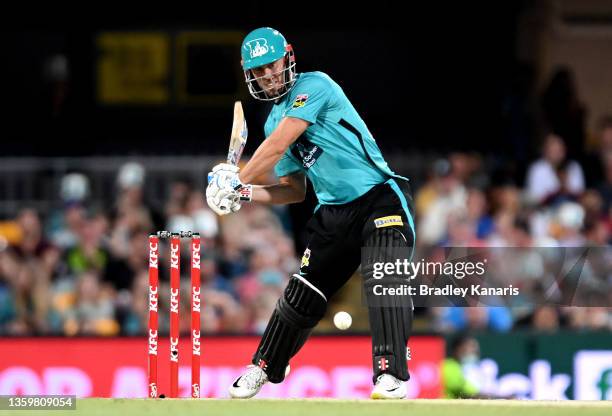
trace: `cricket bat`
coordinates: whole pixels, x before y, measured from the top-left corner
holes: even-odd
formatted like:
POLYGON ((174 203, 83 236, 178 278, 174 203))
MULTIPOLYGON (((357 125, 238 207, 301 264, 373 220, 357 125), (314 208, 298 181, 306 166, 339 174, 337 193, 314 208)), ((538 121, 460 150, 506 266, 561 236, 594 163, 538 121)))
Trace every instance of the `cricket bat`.
MULTIPOLYGON (((241 102, 237 100, 234 105, 234 111, 232 128, 229 147, 227 157, 227 163, 232 165, 237 166, 239 162, 246 144, 248 136, 248 130, 241 102)), ((230 210, 228 204, 223 204, 218 207, 223 210, 230 210)))
POLYGON ((247 124, 244 115, 242 105, 240 101, 236 101, 234 105, 234 112, 231 136, 227 158, 227 163, 235 166, 238 164, 247 141, 248 133, 247 124))

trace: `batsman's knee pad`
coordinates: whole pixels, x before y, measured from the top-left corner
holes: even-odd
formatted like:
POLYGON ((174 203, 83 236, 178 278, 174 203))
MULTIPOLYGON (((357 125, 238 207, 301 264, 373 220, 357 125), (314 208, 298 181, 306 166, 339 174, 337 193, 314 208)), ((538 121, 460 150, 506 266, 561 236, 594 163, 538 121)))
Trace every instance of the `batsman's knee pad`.
POLYGON ((366 243, 363 254, 362 273, 364 280, 365 299, 368 307, 370 326, 372 334, 372 354, 373 358, 374 382, 380 374, 387 372, 402 380, 407 380, 409 376, 407 366, 407 343, 412 326, 413 308, 412 300, 408 290, 410 279, 396 270, 398 259, 402 265, 403 261, 411 259, 413 247, 409 244, 400 230, 390 227, 375 230, 366 243), (393 267, 384 268, 384 264, 393 263, 393 267), (395 272, 389 273, 390 269, 395 272))
POLYGON ((324 315, 327 307, 327 300, 323 293, 302 277, 295 274, 290 280, 269 321, 257 351, 253 359, 253 364, 258 365, 265 370, 269 380, 274 383, 280 382, 284 379, 286 367, 291 357, 295 355, 304 344, 310 333, 324 315))

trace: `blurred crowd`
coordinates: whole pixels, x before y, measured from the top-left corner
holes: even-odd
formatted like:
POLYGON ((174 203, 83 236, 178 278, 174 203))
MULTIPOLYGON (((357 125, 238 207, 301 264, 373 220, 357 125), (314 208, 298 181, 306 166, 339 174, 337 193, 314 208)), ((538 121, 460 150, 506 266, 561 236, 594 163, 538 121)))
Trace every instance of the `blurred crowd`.
MULTIPOLYGON (((533 297, 530 303, 515 307, 433 308, 427 314, 427 325, 441 331, 472 330, 506 331, 521 326, 550 332, 560 328, 612 330, 612 275, 612 253, 608 251, 612 236, 612 117, 607 117, 601 120, 597 149, 583 159, 591 163, 588 167, 569 157, 567 145, 562 137, 552 132, 545 135, 540 156, 528 166, 523 187, 513 181, 494 181, 481 156, 462 153, 455 153, 434 163, 427 181, 416 193, 417 243, 422 253, 436 253, 435 247, 474 247, 505 256, 496 265, 509 268, 514 275, 506 275, 504 282, 529 290, 533 297), (538 295, 549 296, 551 287, 546 285, 562 274, 558 269, 555 276, 547 276, 545 257, 561 247, 590 248, 590 254, 578 276, 582 298, 566 302, 538 302, 538 295), (519 250, 532 247, 548 247, 548 252, 533 250, 519 250), (530 275, 530 282, 520 281, 519 276, 530 275), (493 248, 517 248, 517 250, 493 250, 493 248)), ((496 270, 496 275, 504 275, 504 270, 496 270)))
MULTIPOLYGON (((167 203, 158 210, 144 199, 145 168, 137 163, 128 163, 118 172, 117 189, 112 206, 106 208, 87 203, 89 188, 87 176, 73 172, 63 178, 60 191, 61 203, 54 212, 41 213, 29 208, 23 208, 15 218, 0 223, 0 334, 24 335, 31 334, 96 335, 110 336, 143 334, 147 327, 148 311, 148 236, 152 230, 191 230, 201 233, 203 246, 201 265, 203 310, 202 325, 205 332, 261 333, 288 278, 299 265, 292 240, 282 223, 283 213, 258 204, 245 205, 238 215, 228 216, 222 222, 206 205, 202 189, 182 179, 172 183, 167 203)), ((189 317, 189 240, 184 238, 182 250, 181 316, 189 317)), ((169 293, 169 249, 164 241, 160 250, 160 293, 169 293)), ((160 330, 168 329, 168 314, 161 312, 160 330)), ((160 309, 168 311, 168 298, 160 295, 160 309)), ((189 319, 181 319, 184 331, 189 331, 189 319)))
MULTIPOLYGON (((44 213, 25 207, 13 218, 0 222, 0 335, 56 334, 69 335, 138 335, 147 329, 148 287, 147 237, 152 230, 191 230, 201 233, 203 245, 201 265, 203 310, 201 323, 205 333, 261 333, 289 277, 299 266, 287 208, 245 203, 239 213, 219 218, 207 207, 201 185, 184 180, 173 181, 163 207, 146 200, 146 169, 133 161, 123 166, 117 174, 116 194, 102 198, 110 204, 102 207, 90 202, 88 179, 83 173, 69 173, 63 178, 56 208, 44 213)), ((562 98, 549 96, 550 129, 542 137, 539 155, 520 171, 499 180, 490 159, 476 153, 454 152, 434 160, 414 194, 417 230, 417 249, 424 253, 442 247, 581 247, 608 248, 612 239, 612 117, 602 117, 593 147, 587 151, 582 137, 575 137, 582 109, 573 103, 559 110, 554 107, 562 98)), ((514 308, 485 306, 460 308, 442 307, 419 310, 415 328, 442 331, 482 330, 505 331, 521 327, 551 332, 560 328, 611 330, 612 259, 605 249, 599 263, 588 270, 588 285, 596 300, 590 307, 532 304, 514 308)), ((185 239, 183 253, 182 316, 189 316, 189 244, 185 239)), ((161 285, 160 310, 168 310, 168 246, 161 246, 161 285)), ((355 310, 361 299, 339 295, 343 309, 355 310)), ((538 279, 537 263, 530 257, 524 262, 538 279)), ((367 319, 358 319, 353 328, 367 329, 367 319)), ((168 329, 167 314, 161 313, 160 329, 168 329)), ((184 331, 188 331, 189 319, 183 319, 184 331)))

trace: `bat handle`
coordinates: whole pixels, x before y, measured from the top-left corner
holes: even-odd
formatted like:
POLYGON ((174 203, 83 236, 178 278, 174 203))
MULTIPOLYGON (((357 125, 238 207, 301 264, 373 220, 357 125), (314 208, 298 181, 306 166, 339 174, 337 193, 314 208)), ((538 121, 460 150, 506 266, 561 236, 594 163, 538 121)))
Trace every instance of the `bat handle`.
POLYGON ((231 201, 228 199, 224 199, 219 205, 219 209, 223 211, 229 211, 231 206, 231 201))

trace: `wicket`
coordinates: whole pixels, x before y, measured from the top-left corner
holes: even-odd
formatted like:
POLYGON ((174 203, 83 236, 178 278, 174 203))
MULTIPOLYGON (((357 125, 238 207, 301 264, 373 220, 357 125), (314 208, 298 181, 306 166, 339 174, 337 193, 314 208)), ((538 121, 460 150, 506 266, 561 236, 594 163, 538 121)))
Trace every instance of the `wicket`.
POLYGON ((149 386, 148 397, 153 398, 158 398, 158 372, 157 353, 159 324, 158 320, 159 288, 159 240, 170 238, 170 354, 169 358, 170 366, 170 398, 178 398, 179 344, 180 266, 180 238, 191 238, 191 342, 192 350, 191 363, 192 367, 191 376, 191 398, 200 398, 200 307, 201 303, 200 294, 201 287, 200 270, 200 234, 189 231, 171 233, 167 231, 160 231, 149 236, 149 317, 148 340, 148 378, 149 386))

